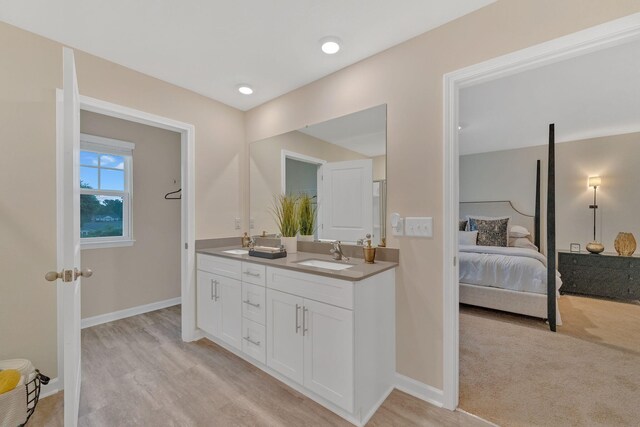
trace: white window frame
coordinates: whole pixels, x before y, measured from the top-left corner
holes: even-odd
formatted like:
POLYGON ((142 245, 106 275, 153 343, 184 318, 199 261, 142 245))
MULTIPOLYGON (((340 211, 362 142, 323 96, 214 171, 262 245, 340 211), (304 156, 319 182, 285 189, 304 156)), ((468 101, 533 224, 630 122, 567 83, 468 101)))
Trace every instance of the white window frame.
POLYGON ((132 210, 133 198, 133 150, 136 148, 134 143, 86 134, 80 134, 80 147, 81 151, 87 151, 102 154, 111 154, 124 157, 124 181, 125 185, 123 191, 84 189, 80 188, 80 194, 115 196, 123 198, 123 216, 122 220, 123 232, 123 236, 96 237, 86 238, 81 237, 81 249, 88 249, 122 247, 131 246, 134 244, 133 233, 133 214, 132 210))

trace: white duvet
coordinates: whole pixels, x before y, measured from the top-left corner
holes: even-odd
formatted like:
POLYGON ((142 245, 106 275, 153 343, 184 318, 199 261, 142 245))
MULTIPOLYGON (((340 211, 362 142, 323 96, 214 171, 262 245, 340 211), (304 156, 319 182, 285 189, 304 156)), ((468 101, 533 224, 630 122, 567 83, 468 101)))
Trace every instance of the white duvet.
MULTIPOLYGON (((459 245, 459 268, 460 272, 459 283, 501 288, 511 290, 542 294, 547 294, 547 279, 546 258, 538 252, 532 249, 509 247, 475 246, 459 245)), ((556 289, 559 289, 562 284, 559 273, 556 273, 556 289)))

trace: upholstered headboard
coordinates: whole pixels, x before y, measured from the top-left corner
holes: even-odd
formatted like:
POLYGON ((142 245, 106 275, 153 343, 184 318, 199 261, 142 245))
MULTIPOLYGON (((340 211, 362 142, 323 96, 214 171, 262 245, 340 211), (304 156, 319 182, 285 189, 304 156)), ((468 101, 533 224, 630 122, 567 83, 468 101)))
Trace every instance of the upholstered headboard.
POLYGON ((533 239, 536 219, 534 215, 528 215, 517 210, 510 201, 480 201, 476 202, 460 202, 460 219, 465 219, 467 215, 472 215, 494 217, 507 216, 511 217, 510 226, 519 225, 528 229, 532 234, 531 238, 533 239))

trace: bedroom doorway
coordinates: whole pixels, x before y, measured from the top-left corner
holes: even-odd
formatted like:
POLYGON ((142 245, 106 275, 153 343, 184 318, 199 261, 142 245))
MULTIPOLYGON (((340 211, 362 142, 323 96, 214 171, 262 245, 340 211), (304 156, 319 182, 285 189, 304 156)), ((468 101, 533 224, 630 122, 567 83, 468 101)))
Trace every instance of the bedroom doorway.
MULTIPOLYGON (((514 210, 529 216, 534 216, 535 184, 535 160, 542 160, 542 187, 545 188, 546 154, 529 156, 531 166, 519 176, 509 176, 503 169, 499 169, 516 188, 515 182, 522 181, 528 189, 518 194, 526 203, 483 195, 475 200, 463 200, 460 154, 462 135, 473 130, 474 123, 465 123, 462 100, 465 90, 472 89, 500 79, 507 79, 524 72, 542 68, 574 58, 586 57, 590 54, 632 43, 640 38, 640 14, 614 21, 474 66, 445 75, 445 136, 444 140, 445 162, 444 213, 445 217, 444 312, 445 325, 444 336, 444 406, 453 409, 458 407, 459 400, 466 397, 460 387, 460 356, 464 356, 459 341, 464 338, 460 330, 460 291, 458 286, 460 274, 460 258, 458 252, 458 243, 460 235, 461 201, 510 202, 514 210)), ((534 117, 542 123, 538 137, 546 142, 546 126, 555 121, 555 117, 534 117)), ((554 342, 558 336, 541 330, 544 334, 542 348, 556 348, 554 342)), ((575 187, 587 190, 587 177, 599 171, 580 171, 585 175, 575 187)), ((461 406, 465 410, 492 420, 498 420, 490 415, 478 413, 468 406, 461 406)), ((493 339, 498 332, 494 331, 485 338, 495 347, 501 344, 493 339)), ((558 237, 558 249, 569 249, 569 244, 558 237)), ((592 406, 606 398, 604 394, 590 399, 592 406)), ((475 213, 479 216, 507 216, 502 209, 496 215, 475 213)), ((571 140, 593 137, 593 135, 573 135, 571 140)), ((485 319, 480 315, 473 319, 481 323, 485 319)), ((501 332, 505 335, 516 333, 507 329, 501 332)), ((544 217, 542 218, 542 237, 545 233, 544 217)), ((545 248, 545 242, 543 237, 538 246, 545 248)), ((557 349, 566 348, 566 344, 558 343, 557 349)), ((577 353, 582 352, 579 345, 572 350, 577 353)), ((486 358, 497 358, 487 351, 486 358)), ((563 209, 567 205, 557 206, 556 212, 563 209)), ((473 387, 482 387, 479 381, 473 387)), ((581 200, 585 191, 576 198, 581 200)), ((532 230, 523 225, 531 235, 532 230)), ((602 390, 606 389, 608 385, 602 384, 602 390)), ((492 151, 501 151, 494 147, 492 151)), ((530 338, 531 343, 537 342, 530 338)))

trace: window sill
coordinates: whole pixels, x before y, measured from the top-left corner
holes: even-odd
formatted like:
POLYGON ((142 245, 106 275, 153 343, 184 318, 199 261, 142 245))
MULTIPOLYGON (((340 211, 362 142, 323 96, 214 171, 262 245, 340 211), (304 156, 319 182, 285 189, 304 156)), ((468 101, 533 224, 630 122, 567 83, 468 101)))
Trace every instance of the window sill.
POLYGON ((108 248, 123 247, 128 247, 133 246, 135 240, 127 239, 125 240, 109 240, 101 241, 81 242, 81 250, 90 249, 108 248))

